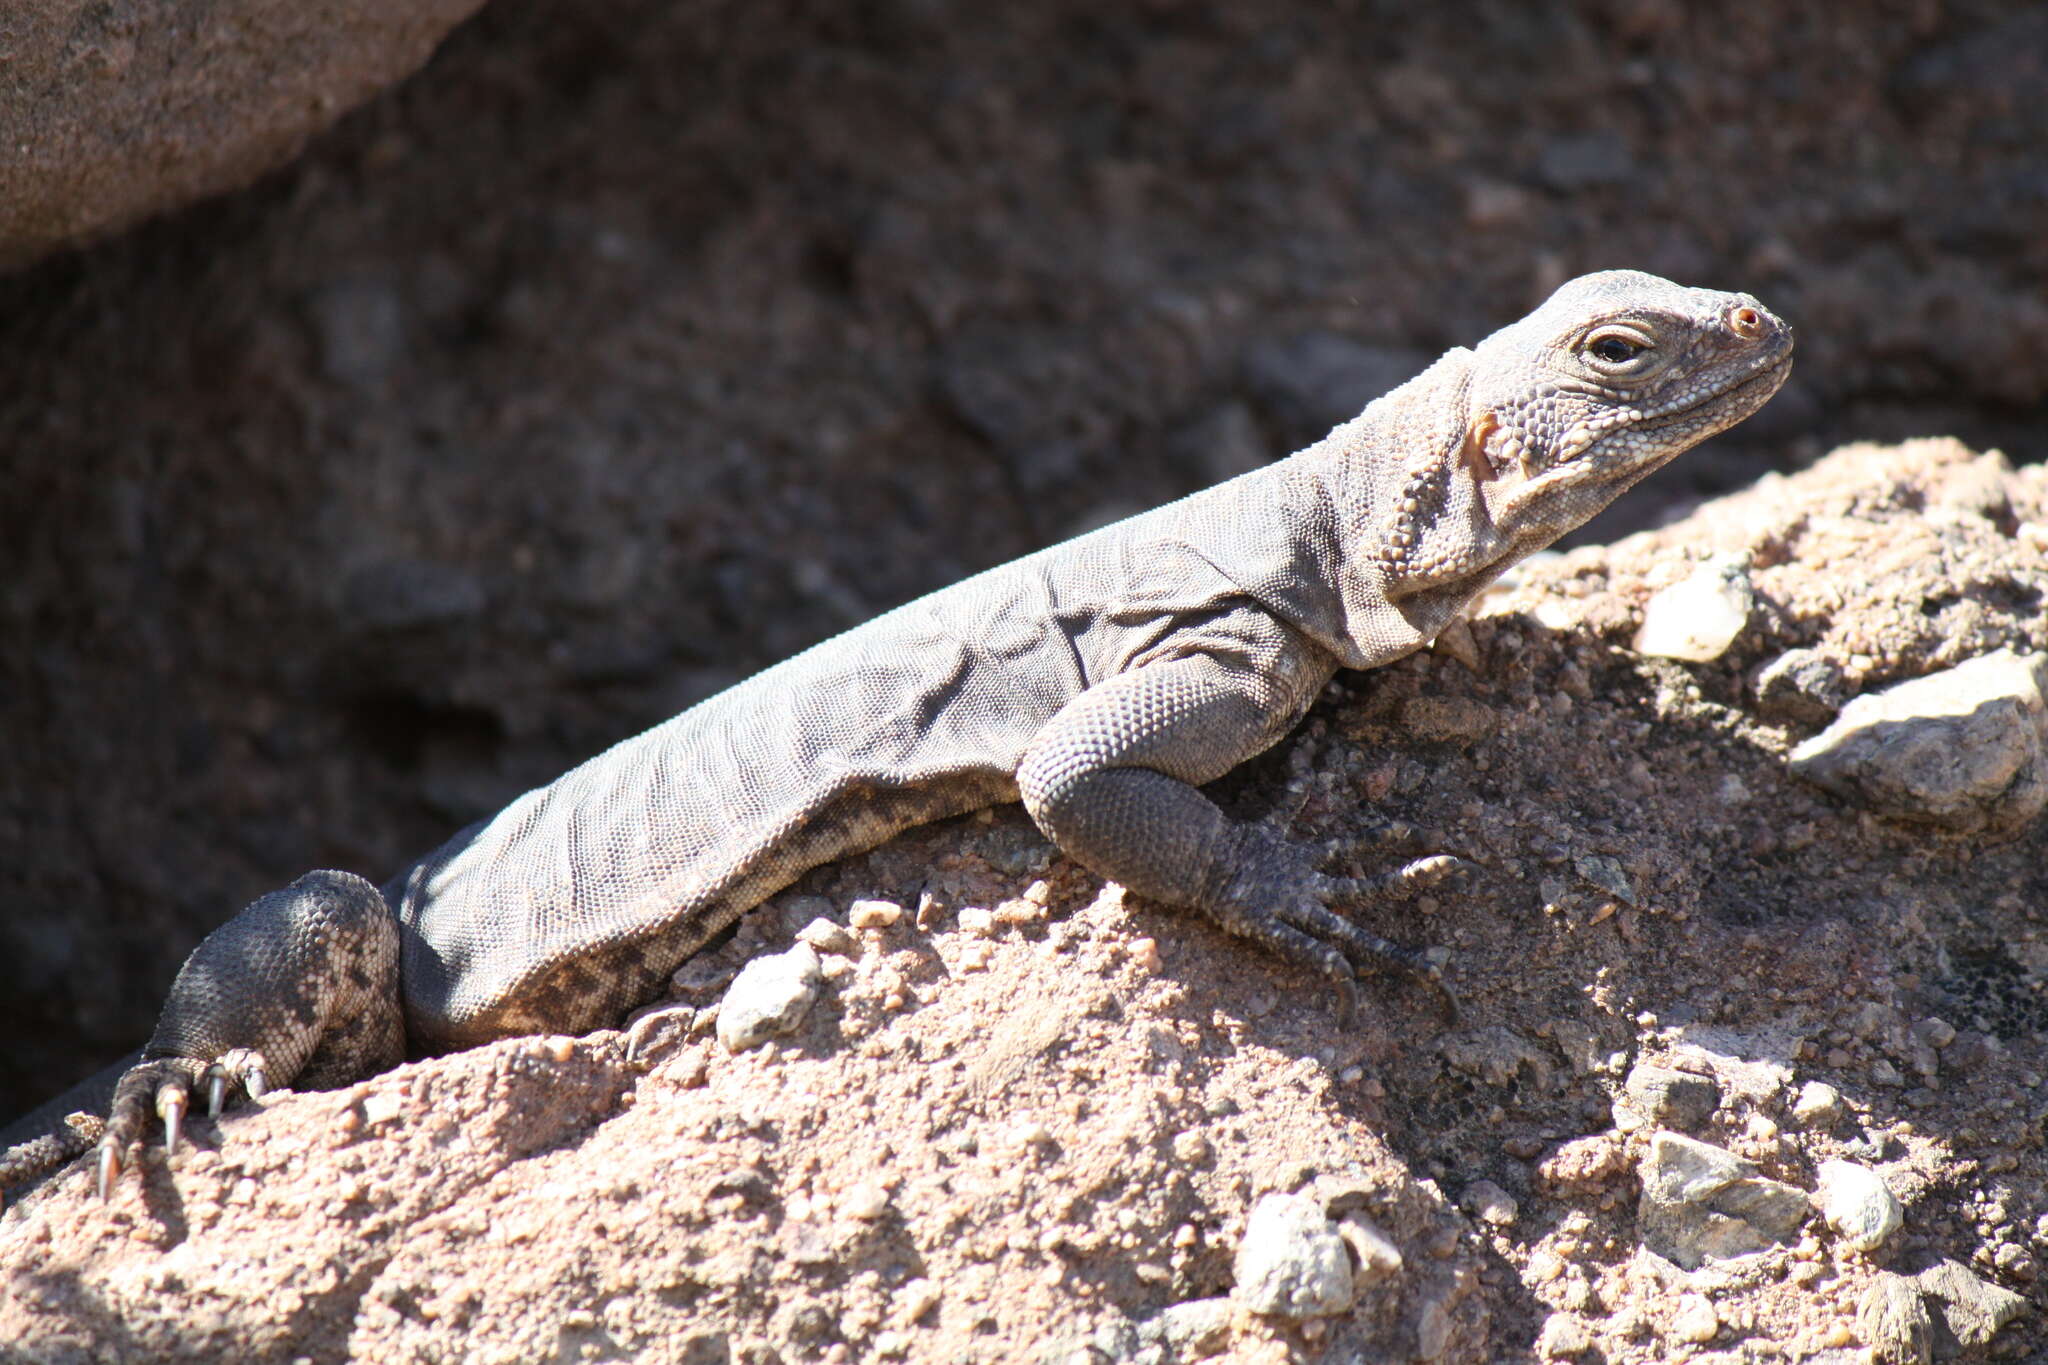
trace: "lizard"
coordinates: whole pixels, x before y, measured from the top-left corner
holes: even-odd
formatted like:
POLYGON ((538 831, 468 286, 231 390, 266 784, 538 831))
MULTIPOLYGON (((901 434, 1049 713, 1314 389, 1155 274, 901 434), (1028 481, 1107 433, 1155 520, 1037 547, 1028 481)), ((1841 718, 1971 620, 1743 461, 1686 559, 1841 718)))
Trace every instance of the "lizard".
MULTIPOLYGON (((453 837, 381 887, 350 873, 319 870, 262 897, 201 941, 176 975, 154 1036, 114 1083, 97 1155, 100 1197, 138 1157, 154 1113, 173 1154, 196 1087, 216 1116, 230 1091, 337 1087, 418 1057, 516 1035, 604 1028, 655 997, 675 969, 749 910, 818 865, 877 846, 904 828, 1017 799, 1052 843, 1082 866, 1154 901, 1186 908, 1329 981, 1341 1016, 1355 1008, 1359 970, 1394 969, 1450 995, 1424 955, 1367 932, 1340 911, 1435 884, 1467 864, 1442 851, 1368 877, 1324 870, 1387 840, 1299 843, 1268 823, 1231 820, 1200 788, 1287 736, 1338 670, 1384 666, 1430 644, 1501 572, 1582 524, 1657 467, 1762 407, 1790 372, 1792 329, 1750 295, 1685 287, 1646 273, 1610 270, 1570 280, 1525 318, 1444 356, 1306 449, 1245 475, 968 578, 825 641, 608 750, 453 837)), ((73 1122, 0 1159, 0 1174, 48 1166, 85 1148, 91 1127, 73 1122)))

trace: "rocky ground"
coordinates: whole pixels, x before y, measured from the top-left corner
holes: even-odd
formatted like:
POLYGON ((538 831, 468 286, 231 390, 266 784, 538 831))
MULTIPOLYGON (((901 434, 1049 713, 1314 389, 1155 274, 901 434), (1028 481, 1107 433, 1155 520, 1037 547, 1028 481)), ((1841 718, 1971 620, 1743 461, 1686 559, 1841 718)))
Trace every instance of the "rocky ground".
POLYGON ((294 166, 249 191, 0 280, 0 735, 0 953, 18 967, 0 1001, 0 1115, 22 1111, 141 1040, 182 954, 234 909, 316 865, 383 876, 524 789, 810 642, 967 573, 1296 449, 1441 352, 1522 315, 1565 275, 1619 265, 1757 294, 1800 329, 1798 371, 1765 412, 1648 483, 1594 538, 1602 540, 1848 440, 1946 432, 2035 459, 2048 376, 2048 193, 2041 182, 2043 10, 2028 4, 1743 5, 1728 13, 1665 3, 1368 5, 841 3, 495 0, 414 79, 345 119, 294 166))
POLYGON ((1223 784, 1230 805, 1253 816, 1307 782, 1297 833, 1343 835, 1371 808, 1439 827, 1486 866, 1461 890, 1367 915, 1381 933, 1443 945, 1464 1016, 1447 1026, 1412 986, 1381 982, 1349 1029, 1317 984, 1188 918, 1132 900, 1055 855, 1014 807, 947 822, 806 878, 678 976, 677 1000, 613 1034, 517 1040, 408 1066, 343 1092, 276 1095, 209 1126, 98 1204, 80 1165, 0 1220, 0 1338, 17 1359, 736 1360, 1816 1360, 2038 1359, 2048 1348, 2048 1000, 2048 820, 2048 729, 2038 657, 2048 646, 2048 475, 1948 441, 1851 448, 1659 530, 1537 563, 1434 653, 1334 683, 1298 741, 1223 784), (786 963, 802 1013, 734 1037, 761 1009, 761 960, 786 963), (1869 721, 1856 697, 1942 676, 1965 681, 1869 721), (1819 733, 1835 755, 1835 796, 1788 772, 1788 756, 1819 733), (1650 656, 1678 610, 1692 660, 1650 656), (2001 649, 2023 656, 1991 682, 1970 682, 2001 649), (1718 631, 1699 589, 1736 606, 1718 631))

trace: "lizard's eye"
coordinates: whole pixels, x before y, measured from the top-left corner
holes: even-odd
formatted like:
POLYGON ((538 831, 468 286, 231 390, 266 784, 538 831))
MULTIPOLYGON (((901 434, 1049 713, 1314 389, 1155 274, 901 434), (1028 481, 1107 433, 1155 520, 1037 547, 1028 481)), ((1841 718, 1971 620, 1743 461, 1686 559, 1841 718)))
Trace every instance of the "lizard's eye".
POLYGON ((1641 344, 1619 335, 1609 334, 1594 338, 1585 349, 1597 359, 1612 365, 1622 365, 1632 360, 1647 348, 1641 344))

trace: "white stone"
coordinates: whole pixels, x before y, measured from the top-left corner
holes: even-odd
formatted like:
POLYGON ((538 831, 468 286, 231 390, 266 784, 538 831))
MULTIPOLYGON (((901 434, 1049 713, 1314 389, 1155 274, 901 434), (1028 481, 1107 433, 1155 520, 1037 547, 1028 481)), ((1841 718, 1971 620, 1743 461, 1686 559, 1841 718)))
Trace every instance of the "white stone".
POLYGON ((1297 1319, 1315 1318, 1345 1312, 1354 1302, 1353 1271, 1345 1243, 1323 1212, 1320 1202, 1303 1196, 1270 1193, 1254 1207, 1236 1257, 1234 1297, 1253 1312, 1297 1319))
POLYGON ((800 1025, 823 985, 822 962, 815 947, 801 941, 784 953, 758 958, 748 963, 729 987, 718 1011, 717 1030, 720 1041, 733 1053, 743 1052, 776 1036, 791 1033, 800 1025))
POLYGON ((1720 555, 1701 563, 1687 578, 1658 592, 1644 606, 1644 621, 1633 643, 1640 654, 1701 663, 1720 657, 1745 629, 1756 601, 1749 577, 1748 555, 1720 555))
POLYGON ((1862 1254, 1876 1250, 1900 1228, 1904 1219, 1901 1205, 1880 1176, 1868 1168, 1853 1162, 1830 1160, 1820 1164, 1814 1201, 1826 1220, 1849 1248, 1862 1254))
POLYGON ((1792 750, 1788 769, 1796 776, 1870 810, 1962 830, 2015 832, 2048 806, 2048 657, 1999 650, 1946 670, 1854 698, 1830 727, 1792 750))

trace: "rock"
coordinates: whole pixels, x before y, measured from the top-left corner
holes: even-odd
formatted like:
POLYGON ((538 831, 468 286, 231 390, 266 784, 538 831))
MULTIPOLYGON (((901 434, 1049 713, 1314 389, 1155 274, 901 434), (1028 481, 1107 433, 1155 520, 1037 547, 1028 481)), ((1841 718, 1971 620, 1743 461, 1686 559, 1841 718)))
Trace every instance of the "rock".
POLYGON ((7 153, 0 157, 0 268, 21 263, 63 245, 110 233, 157 212, 247 183, 295 155, 308 137, 381 89, 417 69, 451 28, 481 6, 481 0, 354 0, 311 6, 284 0, 229 0, 179 11, 176 22, 164 22, 158 5, 122 0, 87 7, 70 0, 19 0, 8 7, 5 80, 0 80, 0 128, 9 129, 7 153))
POLYGON ((1828 1128, 1839 1122, 1846 1111, 1841 1094, 1832 1086, 1820 1081, 1809 1081, 1802 1087, 1792 1107, 1793 1118, 1804 1128, 1828 1128))
POLYGON ((1137 1328, 1140 1342, 1164 1345, 1176 1360, 1193 1360, 1215 1355, 1229 1344, 1232 1322, 1236 1309, 1231 1299, 1222 1296, 1181 1302, 1167 1306, 1137 1328))
POLYGON ((1700 1294, 1687 1294, 1682 1296, 1670 1324, 1670 1336, 1679 1341, 1692 1344, 1702 1344, 1712 1340, 1721 1328, 1718 1314, 1712 1302, 1700 1294))
POLYGON ((1644 606, 1643 622, 1632 645, 1641 654, 1693 662, 1706 662, 1720 657, 1744 630, 1755 605, 1747 555, 1720 555, 1700 563, 1687 578, 1654 594, 1644 606))
POLYGON ((859 956, 859 944, 847 928, 831 919, 822 916, 812 920, 799 931, 798 938, 820 952, 848 957, 859 956))
POLYGON ((1416 1358, 1425 1361, 1435 1361, 1443 1358, 1449 1346, 1454 1320, 1445 1296, 1436 1296, 1424 1302, 1416 1318, 1416 1358))
POLYGON ((1360 1209, 1351 1209, 1337 1216, 1336 1228, 1355 1258, 1354 1289, 1363 1290, 1399 1274, 1405 1261, 1397 1245, 1360 1209))
POLYGON ((1881 1272, 1859 1300, 1856 1311, 1856 1329, 1878 1365, 1921 1365, 1932 1358, 1932 1321, 1918 1287, 1909 1278, 1890 1272, 1881 1272))
POLYGON ((1789 761, 1790 772, 1854 804, 1882 814, 1931 823, 1954 830, 2014 833, 2048 806, 2048 705, 2048 655, 2024 655, 2001 649, 1955 667, 1854 699, 1830 727, 1794 749, 1789 761))
POLYGON ((1910 1033, 1913 1039, 1931 1049, 1938 1050, 1948 1047, 1956 1038, 1957 1030, 1945 1020, 1938 1017, 1927 1017, 1913 1024, 1910 1033))
POLYGON ((1945 1327, 1963 1347, 1981 1347, 2027 1306, 2024 1297, 1987 1282, 1956 1260, 1946 1259, 1920 1273, 1917 1278, 1918 1288, 1939 1303, 1945 1327))
POLYGON ((1466 1187, 1459 1201, 1460 1207, 1470 1216, 1498 1227, 1504 1227, 1513 1223, 1518 1213, 1517 1202, 1494 1182, 1482 1179, 1474 1181, 1466 1187))
POLYGON ((1550 1059, 1543 1049, 1512 1030, 1499 1025, 1444 1035, 1438 1042, 1438 1051, 1454 1069, 1494 1087, 1507 1086, 1526 1068, 1532 1081, 1540 1088, 1547 1083, 1550 1071, 1550 1059))
POLYGON ((732 1052, 743 1052, 775 1037, 792 1032, 800 1025, 823 985, 822 962, 815 948, 801 941, 784 953, 758 958, 748 963, 729 987, 720 1006, 717 1024, 718 1039, 732 1052))
POLYGON ((1254 1312, 1299 1320, 1346 1312, 1354 1302, 1353 1271, 1343 1238, 1323 1213, 1320 1202, 1303 1196, 1273 1193, 1264 1196, 1253 1209, 1236 1256, 1234 1298, 1254 1312))
POLYGON ((1583 855, 1573 858, 1574 869, 1584 881, 1606 892, 1620 902, 1630 905, 1639 904, 1637 893, 1632 882, 1617 859, 1601 855, 1583 855))
POLYGON ((1634 157, 1626 140, 1610 129, 1582 133, 1567 133, 1547 138, 1541 146, 1535 168, 1539 177, 1552 188, 1565 193, 1581 192, 1596 186, 1617 185, 1627 182, 1637 173, 1634 157))
POLYGON ((1766 716, 1811 725, 1826 725, 1849 699, 1840 663, 1813 649, 1792 649, 1767 662, 1758 672, 1753 683, 1759 711, 1766 716))
POLYGON ((1639 1209, 1639 1230, 1645 1247, 1690 1271, 1711 1259, 1745 1255, 1791 1242, 1810 1211, 1806 1193, 1793 1186, 1763 1177, 1754 1164, 1723 1149, 1673 1132, 1658 1132, 1651 1140, 1650 1150, 1640 1168, 1642 1194, 1639 1209))
POLYGON ((1540 1331, 1535 1347, 1538 1357, 1551 1360, 1568 1359, 1581 1355, 1593 1348, 1594 1338, 1584 1323, 1569 1312, 1551 1312, 1540 1331))
POLYGON ((1880 1247, 1902 1224, 1904 1211, 1882 1178, 1868 1168, 1852 1162, 1833 1160, 1822 1162, 1818 1170, 1818 1186, 1813 1202, 1851 1250, 1866 1254, 1880 1247))
POLYGON ((1573 1139, 1562 1144, 1538 1165, 1538 1174, 1547 1186, 1566 1191, 1590 1188, 1606 1183, 1627 1169, 1628 1155, 1625 1141, 1617 1131, 1607 1130, 1573 1139))
POLYGON ((848 911, 848 922, 854 929, 880 929, 892 926, 899 922, 904 912, 903 907, 895 902, 878 899, 861 899, 853 902, 848 911))
POLYGON ((1624 1083, 1624 1096, 1639 1112, 1661 1127, 1686 1131, 1698 1130, 1711 1118, 1720 1102, 1720 1089, 1712 1079, 1643 1062, 1633 1068, 1624 1083))
POLYGON ((341 610, 358 630, 392 632, 460 624, 480 616, 488 605, 487 591, 475 577, 459 567, 412 559, 388 559, 365 564, 350 572, 341 583, 341 610))

